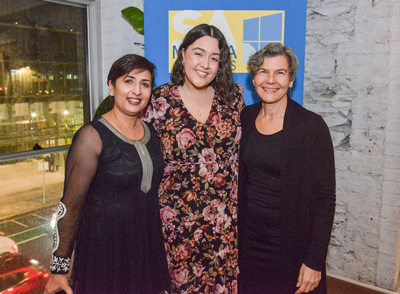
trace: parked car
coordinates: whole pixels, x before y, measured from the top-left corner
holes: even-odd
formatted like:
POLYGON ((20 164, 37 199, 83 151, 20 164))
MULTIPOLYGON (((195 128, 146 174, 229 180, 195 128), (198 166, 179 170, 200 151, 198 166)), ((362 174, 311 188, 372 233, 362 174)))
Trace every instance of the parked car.
POLYGON ((38 262, 34 260, 30 260, 22 254, 18 254, 6 252, 0 255, 0 294, 24 294, 43 293, 46 284, 50 274, 44 269, 41 268, 38 262))
POLYGON ((18 247, 16 243, 11 239, 7 237, 1 236, 0 237, 0 254, 6 252, 14 253, 18 253, 18 247))

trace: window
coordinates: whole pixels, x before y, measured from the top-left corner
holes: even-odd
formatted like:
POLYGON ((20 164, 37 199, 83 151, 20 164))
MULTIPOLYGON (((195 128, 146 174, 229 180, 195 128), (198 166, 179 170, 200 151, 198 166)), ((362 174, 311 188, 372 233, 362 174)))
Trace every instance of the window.
POLYGON ((7 271, 0 273, 0 285, 10 287, 24 277, 24 283, 20 283, 18 287, 34 284, 36 288, 28 288, 33 291, 42 292, 49 275, 48 271, 52 249, 52 231, 58 204, 63 191, 65 157, 74 134, 80 126, 89 121, 89 92, 96 97, 98 61, 101 55, 97 47, 96 28, 99 24, 100 6, 99 1, 85 0, 0 0, 0 186, 0 269, 7 271), (18 265, 11 269, 6 260, 10 261, 8 254, 13 258, 21 257, 30 261, 30 266, 18 265), (92 84, 88 80, 89 73, 95 73, 91 76, 92 84), (89 66, 88 55, 93 62, 89 66), (88 43, 89 30, 92 34, 88 43))
POLYGON ((78 7, 36 0, 2 0, 0 6, 0 155, 32 150, 34 148, 45 148, 61 146, 70 144, 74 133, 88 118, 88 98, 86 60, 87 56, 86 11, 85 7, 78 7))

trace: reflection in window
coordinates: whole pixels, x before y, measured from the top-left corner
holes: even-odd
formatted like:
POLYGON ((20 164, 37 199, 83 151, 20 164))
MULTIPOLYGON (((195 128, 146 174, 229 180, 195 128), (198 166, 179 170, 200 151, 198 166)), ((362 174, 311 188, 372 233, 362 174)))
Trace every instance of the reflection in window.
POLYGON ((0 285, 11 285, 19 275, 23 274, 27 275, 25 285, 31 286, 35 284, 35 291, 43 291, 49 275, 49 267, 52 249, 52 235, 57 207, 63 192, 66 151, 55 153, 51 153, 23 159, 5 161, 0 164, 0 206, 0 285))
POLYGON ((22 272, 19 272, 15 273, 9 274, 2 276, 0 276, 0 291, 3 291, 16 286, 20 283, 22 282, 25 277, 24 273, 22 272))
POLYGON ((46 150, 32 151, 37 149, 69 145, 75 132, 88 120, 87 57, 86 6, 78 3, 75 7, 71 1, 66 5, 37 0, 0 0, 0 186, 0 283, 1 291, 8 291, 12 288, 19 293, 42 293, 49 275, 48 269, 52 250, 52 234, 57 207, 63 192, 64 167, 68 146, 46 150))
POLYGON ((84 122, 88 99, 86 71, 86 9, 82 7, 77 7, 36 0, 1 0, 0 5, 0 155, 32 150, 36 143, 43 148, 60 146, 70 144, 74 133, 84 122))

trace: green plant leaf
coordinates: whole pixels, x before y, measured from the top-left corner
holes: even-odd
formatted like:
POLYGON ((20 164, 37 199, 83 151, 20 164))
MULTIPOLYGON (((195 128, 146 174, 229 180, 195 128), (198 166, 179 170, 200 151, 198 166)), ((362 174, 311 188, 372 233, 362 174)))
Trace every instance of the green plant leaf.
POLYGON ((141 10, 136 7, 131 6, 126 8, 121 11, 122 14, 129 23, 135 28, 138 33, 144 35, 144 14, 141 10))
POLYGON ((95 114, 94 115, 93 120, 100 118, 101 116, 111 110, 111 109, 109 106, 110 102, 113 97, 109 95, 103 100, 96 110, 95 114))

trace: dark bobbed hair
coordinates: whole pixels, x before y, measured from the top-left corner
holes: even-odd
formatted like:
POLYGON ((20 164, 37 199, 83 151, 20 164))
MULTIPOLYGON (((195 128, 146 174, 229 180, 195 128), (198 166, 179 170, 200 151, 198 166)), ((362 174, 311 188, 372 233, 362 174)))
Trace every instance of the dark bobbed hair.
POLYGON ((289 65, 289 72, 290 78, 292 81, 295 77, 299 64, 297 57, 292 48, 288 46, 284 46, 280 43, 270 43, 252 55, 249 59, 247 65, 248 72, 254 77, 263 63, 265 58, 280 56, 284 56, 287 60, 289 65))
MULTIPOLYGON (((121 77, 128 75, 131 71, 135 70, 139 70, 141 72, 148 70, 151 75, 151 87, 153 87, 155 76, 155 69, 156 69, 155 65, 142 56, 134 54, 127 54, 116 60, 111 67, 108 75, 107 82, 108 85, 110 81, 113 86, 115 86, 116 80, 121 77)), ((114 105, 114 99, 112 99, 109 104, 110 110, 114 105)))
POLYGON ((220 55, 219 68, 217 76, 210 84, 214 89, 222 101, 230 104, 233 100, 235 86, 231 66, 230 54, 228 45, 224 36, 220 30, 214 26, 206 24, 199 24, 188 32, 178 50, 178 55, 173 67, 171 75, 171 80, 175 85, 182 86, 185 81, 185 77, 182 60, 182 51, 185 50, 198 39, 207 36, 217 39, 220 51, 220 55))

